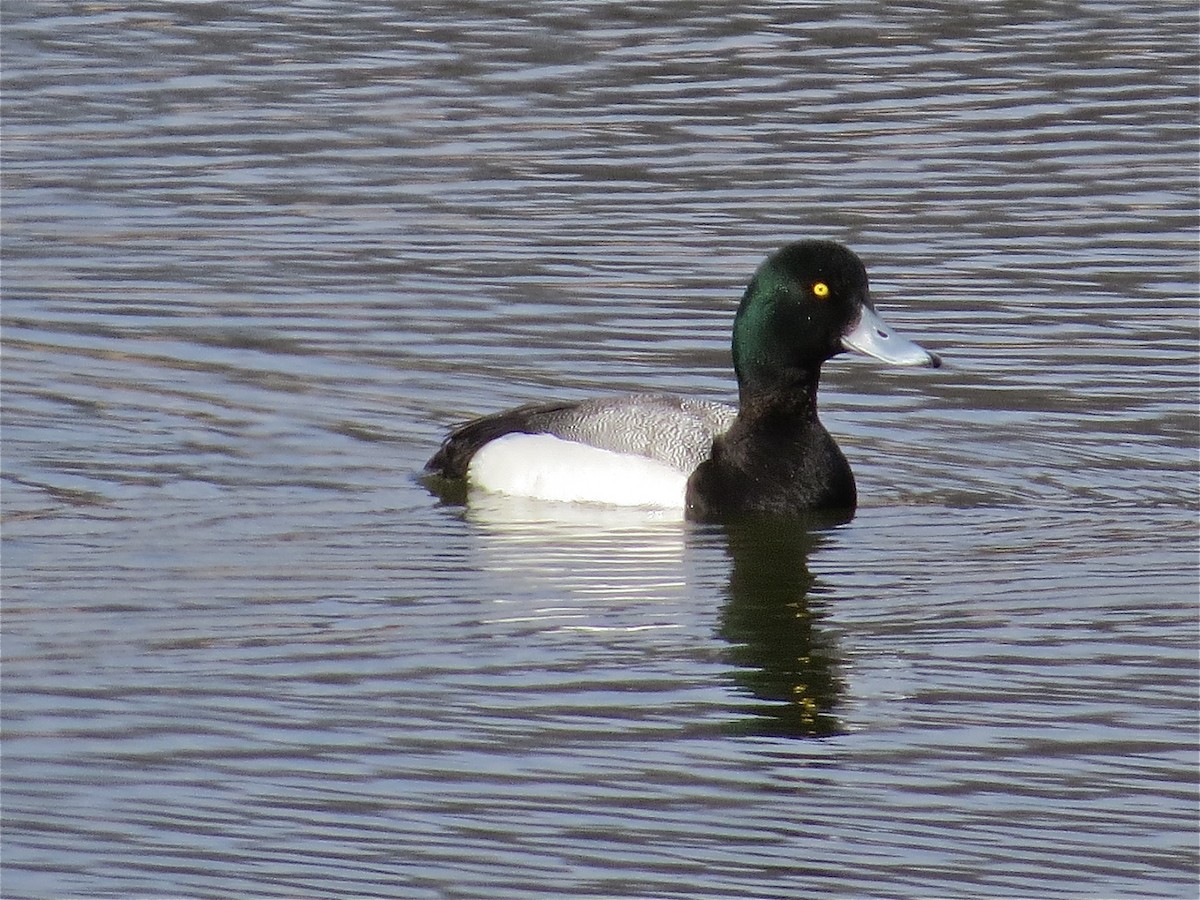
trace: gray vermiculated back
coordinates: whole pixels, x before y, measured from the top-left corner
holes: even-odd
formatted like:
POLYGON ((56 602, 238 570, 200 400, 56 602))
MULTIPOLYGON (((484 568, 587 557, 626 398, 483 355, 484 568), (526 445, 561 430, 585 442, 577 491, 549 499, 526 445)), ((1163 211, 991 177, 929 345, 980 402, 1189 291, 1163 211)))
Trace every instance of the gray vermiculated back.
POLYGON ((545 421, 545 431, 565 439, 577 441, 611 451, 635 454, 661 462, 689 474, 709 455, 713 438, 727 430, 737 415, 733 407, 715 402, 689 399, 663 394, 643 394, 585 400, 572 408, 555 411, 545 421))

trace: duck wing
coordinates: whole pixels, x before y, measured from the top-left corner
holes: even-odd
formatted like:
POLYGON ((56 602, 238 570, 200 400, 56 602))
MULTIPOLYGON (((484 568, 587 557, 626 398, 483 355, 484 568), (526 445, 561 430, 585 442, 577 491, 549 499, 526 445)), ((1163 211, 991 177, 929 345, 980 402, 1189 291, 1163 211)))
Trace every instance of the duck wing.
POLYGON ((426 471, 449 479, 463 479, 476 452, 492 440, 511 433, 546 434, 613 452, 642 456, 689 474, 710 454, 713 439, 727 430, 736 418, 736 409, 725 404, 661 394, 636 394, 571 402, 529 404, 472 420, 453 431, 426 465, 426 471))

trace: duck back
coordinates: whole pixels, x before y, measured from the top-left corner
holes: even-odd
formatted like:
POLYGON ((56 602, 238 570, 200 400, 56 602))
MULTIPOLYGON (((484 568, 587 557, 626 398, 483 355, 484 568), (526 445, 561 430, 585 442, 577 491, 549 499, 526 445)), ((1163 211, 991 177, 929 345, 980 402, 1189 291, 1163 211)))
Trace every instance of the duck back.
POLYGON ((426 466, 427 472, 451 479, 464 478, 476 453, 485 445, 510 433, 547 434, 569 441, 616 453, 647 458, 689 475, 709 454, 714 438, 728 429, 737 417, 735 408, 706 400, 685 399, 666 394, 635 394, 559 403, 529 404, 473 420, 453 431, 426 466))

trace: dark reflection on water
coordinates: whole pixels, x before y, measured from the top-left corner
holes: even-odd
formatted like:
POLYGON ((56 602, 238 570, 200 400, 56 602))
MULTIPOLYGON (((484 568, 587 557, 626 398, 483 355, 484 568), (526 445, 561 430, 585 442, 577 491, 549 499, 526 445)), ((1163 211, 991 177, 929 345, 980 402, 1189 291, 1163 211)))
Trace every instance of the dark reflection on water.
POLYGON ((732 562, 728 601, 722 612, 720 635, 735 645, 727 657, 742 669, 735 676, 739 684, 764 703, 757 710, 763 719, 742 725, 748 732, 784 736, 830 736, 844 730, 835 713, 844 685, 837 670, 839 661, 836 640, 826 620, 828 598, 812 595, 815 578, 808 570, 808 556, 821 544, 821 533, 796 522, 736 523, 726 528, 732 562))
POLYGON ((823 591, 808 568, 808 557, 823 544, 825 532, 850 517, 834 513, 804 521, 750 521, 704 526, 654 520, 652 513, 635 509, 575 508, 552 503, 466 491, 461 484, 432 481, 455 514, 486 530, 485 566, 521 573, 535 595, 549 586, 569 594, 588 584, 593 603, 607 597, 637 596, 646 602, 661 598, 671 579, 664 570, 683 565, 689 553, 695 558, 723 547, 731 563, 715 633, 730 645, 722 657, 733 666, 731 677, 754 703, 738 706, 739 715, 728 724, 728 733, 780 737, 825 737, 845 732, 836 712, 844 686, 838 671, 839 656, 834 628, 826 621, 835 598, 827 587, 823 591))

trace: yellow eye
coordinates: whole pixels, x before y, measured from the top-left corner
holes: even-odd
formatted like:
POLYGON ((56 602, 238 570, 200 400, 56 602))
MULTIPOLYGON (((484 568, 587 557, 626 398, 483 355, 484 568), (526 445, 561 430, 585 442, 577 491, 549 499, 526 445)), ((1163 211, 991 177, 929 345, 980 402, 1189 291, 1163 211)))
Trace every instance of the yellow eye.
POLYGON ((812 291, 815 296, 820 299, 826 298, 830 292, 828 285, 825 282, 819 281, 812 284, 812 291))

